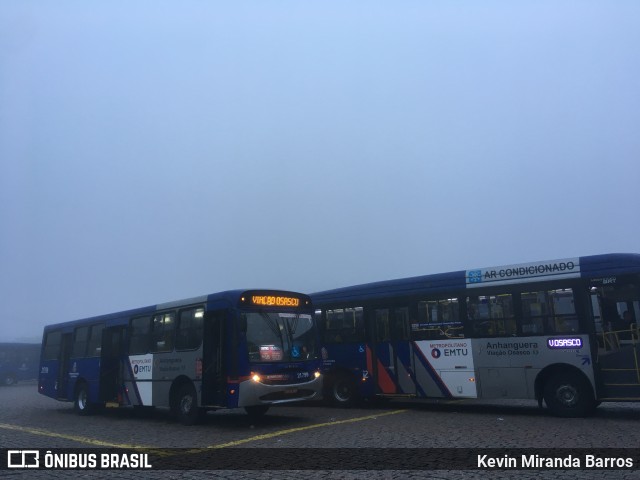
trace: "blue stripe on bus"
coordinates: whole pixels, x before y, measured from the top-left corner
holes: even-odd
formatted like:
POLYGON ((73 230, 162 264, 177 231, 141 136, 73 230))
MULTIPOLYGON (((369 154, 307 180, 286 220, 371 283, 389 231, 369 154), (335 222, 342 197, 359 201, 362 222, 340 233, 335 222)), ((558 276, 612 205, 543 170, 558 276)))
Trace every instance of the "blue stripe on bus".
POLYGON ((422 365, 429 374, 434 381, 436 385, 440 390, 442 394, 446 397, 453 398, 453 395, 437 373, 431 364, 424 355, 424 353, 417 346, 415 342, 412 342, 414 349, 416 353, 415 357, 420 361, 422 365))

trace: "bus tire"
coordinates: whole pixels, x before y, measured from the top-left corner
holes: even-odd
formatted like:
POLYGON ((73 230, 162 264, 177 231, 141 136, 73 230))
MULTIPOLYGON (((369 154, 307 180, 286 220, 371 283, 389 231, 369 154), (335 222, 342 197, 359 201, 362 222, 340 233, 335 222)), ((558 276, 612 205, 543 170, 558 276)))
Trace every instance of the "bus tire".
POLYGON ((261 417, 265 415, 269 409, 269 405, 257 405, 255 406, 249 406, 245 407, 245 410, 248 415, 254 419, 260 418, 261 417))
POLYGON ((339 374, 329 383, 328 396, 331 403, 335 406, 346 408, 351 407, 357 403, 358 395, 356 385, 352 377, 346 374, 339 374))
POLYGON ((198 407, 197 394, 194 386, 190 383, 186 383, 179 388, 176 401, 176 414, 179 421, 184 425, 193 425, 199 422, 201 418, 200 410, 198 407))
POLYGON ((565 372, 556 374, 549 378, 545 385, 543 394, 546 405, 554 415, 561 417, 583 417, 595 410, 596 404, 592 389, 586 379, 576 374, 565 372))
POLYGON ((7 386, 11 386, 16 384, 17 382, 15 376, 11 374, 6 374, 3 379, 3 385, 7 386))
POLYGON ((74 401, 74 408, 77 413, 82 416, 86 416, 92 414, 94 411, 93 405, 89 401, 89 390, 87 382, 81 382, 76 388, 75 392, 74 401))

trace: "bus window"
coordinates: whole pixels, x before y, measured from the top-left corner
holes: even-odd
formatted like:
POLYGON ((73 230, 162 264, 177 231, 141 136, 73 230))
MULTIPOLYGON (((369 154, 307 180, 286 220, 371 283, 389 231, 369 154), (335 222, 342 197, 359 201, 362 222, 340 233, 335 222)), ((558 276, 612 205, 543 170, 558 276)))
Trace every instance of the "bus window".
POLYGON ((393 318, 391 335, 393 340, 400 340, 402 341, 409 340, 409 328, 410 323, 409 316, 409 307, 403 307, 401 308, 394 308, 393 313, 393 318))
POLYGON ((90 326, 90 332, 88 341, 87 346, 87 357, 96 357, 100 356, 101 350, 102 337, 102 333, 104 326, 103 324, 98 324, 90 326))
POLYGON ((45 339, 45 344, 43 354, 43 360, 57 360, 61 344, 61 331, 54 331, 52 332, 48 332, 45 339))
POLYGON ((573 333, 579 331, 579 325, 578 318, 575 311, 575 304, 572 289, 557 290, 549 291, 550 302, 552 306, 552 312, 553 318, 551 324, 552 331, 555 333, 573 333))
POLYGON ((200 308, 194 309, 184 310, 180 312, 179 323, 177 330, 176 341, 176 350, 190 350, 197 349, 200 345, 202 340, 204 309, 200 308))
POLYGON ((153 317, 152 328, 152 335, 151 352, 167 352, 173 350, 174 342, 175 320, 175 312, 168 312, 166 313, 158 314, 153 317))
POLYGON ((76 327, 75 331, 74 340, 71 358, 82 358, 86 356, 87 345, 89 333, 89 326, 76 327))
POLYGON ((579 328, 578 319, 575 313, 575 307, 573 297, 572 289, 564 289, 562 290, 542 291, 522 293, 521 296, 523 319, 522 317, 522 333, 525 335, 539 335, 545 333, 568 333, 577 332, 579 328))
POLYGON ((516 335, 516 326, 514 314, 512 294, 499 294, 497 295, 484 295, 473 297, 467 297, 467 310, 472 333, 476 337, 505 336, 511 336, 516 335))
POLYGON ((363 307, 353 307, 351 308, 328 310, 326 312, 326 320, 324 332, 325 341, 330 344, 333 343, 359 342, 363 341, 364 324, 363 319, 363 307))
POLYGON ((375 312, 376 337, 376 341, 381 342, 389 341, 391 338, 390 332, 389 313, 389 309, 376 309, 375 312))
POLYGON ((345 325, 344 329, 345 341, 354 342, 358 342, 363 341, 364 324, 363 309, 362 307, 357 307, 353 308, 345 308, 345 325))
POLYGON ((412 340, 456 338, 464 338, 463 324, 460 318, 458 298, 451 298, 440 300, 422 301, 418 303, 418 322, 411 325, 412 331, 412 340))
POLYGON ((549 311, 550 310, 546 291, 528 292, 521 294, 522 314, 523 314, 522 323, 522 333, 525 335, 540 335, 549 329, 544 327, 548 323, 549 311))
POLYGON ((130 329, 130 335, 129 354, 132 355, 148 353, 149 347, 150 317, 139 317, 131 320, 130 329))
POLYGON ((344 340, 341 334, 344 327, 344 309, 326 310, 325 337, 325 341, 328 343, 343 343, 344 340))
POLYGON ((598 312, 600 314, 595 317, 597 331, 603 331, 601 330, 625 333, 618 333, 622 340, 631 340, 631 331, 635 329, 634 325, 637 325, 640 314, 640 303, 638 300, 637 285, 629 283, 621 282, 617 284, 604 286, 599 288, 593 287, 591 290, 594 315, 598 312))

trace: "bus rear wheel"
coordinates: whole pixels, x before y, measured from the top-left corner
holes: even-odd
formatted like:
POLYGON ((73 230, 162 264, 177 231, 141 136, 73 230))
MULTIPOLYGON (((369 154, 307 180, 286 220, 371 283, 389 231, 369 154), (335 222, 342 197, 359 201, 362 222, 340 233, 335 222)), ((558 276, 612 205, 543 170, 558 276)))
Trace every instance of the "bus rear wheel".
POLYGON ((596 406, 596 404, 592 390, 588 382, 583 378, 575 374, 567 373, 562 373, 552 376, 546 383, 544 389, 544 399, 547 406, 554 415, 561 417, 582 417, 588 415, 596 406))
POLYGON ((80 415, 84 416, 92 414, 94 411, 93 405, 89 401, 89 392, 88 383, 82 382, 76 387, 76 391, 74 401, 74 408, 76 412, 80 415))
POLYGON ((16 384, 16 378, 11 374, 6 374, 3 379, 3 384, 6 386, 11 386, 16 384))
POLYGON ((179 388, 175 405, 175 412, 178 419, 183 425, 195 425, 201 418, 201 413, 198 407, 197 394, 193 384, 184 384, 179 388))

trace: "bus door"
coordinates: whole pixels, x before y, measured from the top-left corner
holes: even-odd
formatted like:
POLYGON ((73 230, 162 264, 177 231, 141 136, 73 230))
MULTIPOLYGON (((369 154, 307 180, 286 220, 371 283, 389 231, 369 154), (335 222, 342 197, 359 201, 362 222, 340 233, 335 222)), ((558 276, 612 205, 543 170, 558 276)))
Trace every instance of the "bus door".
POLYGON ((410 324, 408 307, 373 309, 374 333, 374 349, 375 357, 373 365, 373 375, 375 379, 378 393, 383 394, 398 394, 413 395, 416 391, 413 375, 413 358, 409 340, 410 324))
POLYGON ((72 351, 72 333, 64 333, 61 337, 60 349, 58 353, 57 398, 62 400, 73 399, 72 395, 68 395, 68 384, 70 368, 70 359, 72 351))
POLYGON ((118 397, 123 382, 122 373, 122 360, 125 355, 125 337, 126 325, 104 328, 102 332, 100 363, 100 400, 104 402, 113 402, 122 403, 118 397))
POLYGON ((203 347, 202 397, 201 404, 204 406, 225 406, 226 384, 225 374, 224 355, 225 326, 227 315, 227 310, 209 311, 205 316, 204 326, 203 347))
POLYGON ((597 349, 597 353, 595 366, 600 390, 599 397, 603 399, 635 399, 640 398, 640 347, 638 326, 640 319, 640 282, 636 279, 613 278, 594 280, 591 290, 591 301, 597 349))

